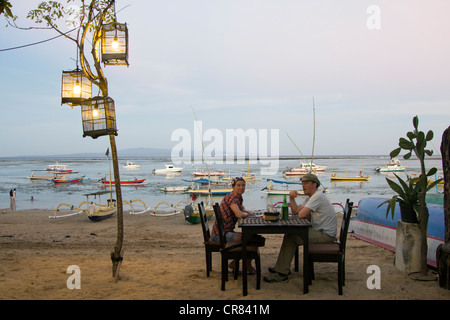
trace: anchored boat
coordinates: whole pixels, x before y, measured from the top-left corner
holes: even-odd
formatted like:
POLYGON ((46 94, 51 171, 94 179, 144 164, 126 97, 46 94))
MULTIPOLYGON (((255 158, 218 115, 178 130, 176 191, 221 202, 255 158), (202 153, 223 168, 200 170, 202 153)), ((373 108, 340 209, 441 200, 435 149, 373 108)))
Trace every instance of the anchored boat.
MULTIPOLYGON (((120 182, 121 186, 130 186, 143 185, 143 183, 147 180, 145 179, 140 179, 134 178, 136 179, 126 180, 121 180, 120 182)), ((108 186, 110 185, 114 187, 115 181, 107 180, 106 177, 105 177, 100 180, 99 180, 103 185, 104 186, 108 186)))
POLYGON ((359 175, 353 176, 347 176, 347 172, 345 170, 343 175, 338 175, 336 172, 338 171, 332 171, 331 179, 329 180, 334 181, 367 181, 370 177, 371 176, 365 175, 361 172, 360 171, 359 175))
POLYGON ((74 178, 72 179, 64 176, 64 177, 59 178, 55 178, 51 179, 52 182, 56 184, 61 183, 70 183, 83 182, 81 181, 85 180, 85 176, 77 177, 79 178, 74 178))
MULTIPOLYGON (((358 204, 358 209, 356 215, 350 219, 349 231, 354 237, 387 249, 391 251, 395 252, 396 242, 396 234, 397 222, 400 218, 400 209, 397 202, 396 206, 394 218, 390 215, 386 218, 386 206, 377 207, 383 202, 388 199, 384 198, 367 197, 360 200, 358 204)), ((445 231, 443 206, 429 203, 426 204, 429 211, 428 230, 428 252, 427 259, 430 266, 436 267, 436 250, 439 244, 444 243, 444 235, 445 231)))
POLYGON ((379 172, 394 172, 405 171, 406 169, 406 167, 401 165, 400 161, 396 158, 392 158, 387 162, 386 166, 382 167, 377 167, 375 170, 379 172))
POLYGON ((177 173, 181 173, 181 171, 185 168, 179 167, 175 167, 171 164, 163 164, 165 165, 165 169, 153 169, 153 173, 158 174, 166 174, 177 173))
POLYGON ((301 188, 299 189, 296 188, 294 189, 289 188, 289 185, 302 185, 301 183, 276 180, 272 179, 268 179, 266 180, 270 182, 268 186, 262 189, 261 192, 266 194, 269 195, 289 195, 290 192, 294 190, 298 192, 299 195, 305 195, 303 190, 301 188), (281 184, 282 186, 283 187, 277 189, 274 184, 281 184))
POLYGON ((127 164, 123 166, 123 168, 128 169, 133 169, 131 170, 138 169, 140 168, 140 165, 138 165, 129 160, 127 160, 127 164))

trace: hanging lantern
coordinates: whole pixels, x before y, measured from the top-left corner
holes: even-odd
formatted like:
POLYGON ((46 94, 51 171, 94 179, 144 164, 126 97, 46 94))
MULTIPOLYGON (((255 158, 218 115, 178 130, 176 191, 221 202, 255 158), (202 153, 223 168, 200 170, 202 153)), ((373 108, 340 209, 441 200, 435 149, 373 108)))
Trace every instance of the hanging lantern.
POLYGON ((121 23, 113 22, 111 23, 102 25, 102 62, 106 65, 129 65, 128 60, 128 31, 126 23, 121 23))
POLYGON ((83 100, 88 99, 92 97, 92 84, 90 80, 84 75, 83 71, 78 68, 72 71, 62 71, 62 85, 61 98, 62 96, 61 104, 67 104, 71 106, 80 105, 83 100))
POLYGON ((100 136, 113 134, 117 136, 114 101, 109 97, 95 97, 82 102, 81 106, 83 129, 83 137, 89 136, 95 139, 100 136))

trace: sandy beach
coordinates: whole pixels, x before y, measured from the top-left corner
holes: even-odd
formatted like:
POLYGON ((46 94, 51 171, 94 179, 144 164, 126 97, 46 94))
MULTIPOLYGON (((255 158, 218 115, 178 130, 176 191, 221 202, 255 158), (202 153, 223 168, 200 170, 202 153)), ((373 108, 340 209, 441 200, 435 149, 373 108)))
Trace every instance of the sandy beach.
MULTIPOLYGON (((133 215, 125 213, 124 218, 125 237, 124 242, 124 258, 120 273, 120 279, 116 284, 112 277, 110 254, 114 246, 116 237, 116 217, 95 223, 82 214, 62 219, 48 219, 54 212, 43 210, 30 210, 18 211, 0 210, 0 299, 25 300, 35 299, 68 300, 74 299, 127 300, 133 299, 148 300, 286 300, 334 299, 369 300, 401 300, 410 299, 441 300, 450 299, 450 291, 438 287, 436 272, 430 270, 430 277, 424 281, 398 271, 393 264, 395 254, 391 252, 349 236, 347 248, 346 283, 342 297, 337 295, 337 265, 320 263, 315 266, 316 279, 310 287, 310 292, 304 296, 302 285, 302 272, 293 272, 287 283, 270 284, 263 281, 261 291, 255 288, 256 276, 249 276, 249 293, 247 297, 242 297, 242 282, 231 277, 226 286, 226 291, 220 291, 220 254, 213 254, 213 270, 210 277, 206 278, 204 251, 201 226, 187 223, 182 215, 158 217, 147 214, 133 215), (368 289, 366 282, 370 275, 366 269, 372 265, 378 265, 381 271, 381 289, 368 289), (70 265, 77 265, 81 270, 80 289, 68 289, 66 282, 71 274, 65 273, 70 265)), ((266 246, 261 249, 263 274, 267 273, 267 268, 275 263, 282 237, 281 235, 266 235, 266 246)))

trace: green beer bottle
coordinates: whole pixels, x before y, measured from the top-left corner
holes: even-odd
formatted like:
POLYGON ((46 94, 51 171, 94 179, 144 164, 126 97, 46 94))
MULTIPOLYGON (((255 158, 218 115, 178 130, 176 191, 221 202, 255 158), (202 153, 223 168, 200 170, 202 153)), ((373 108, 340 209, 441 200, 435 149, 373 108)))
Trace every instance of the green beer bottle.
POLYGON ((282 206, 282 219, 288 220, 289 210, 286 199, 286 195, 284 195, 284 200, 282 206))

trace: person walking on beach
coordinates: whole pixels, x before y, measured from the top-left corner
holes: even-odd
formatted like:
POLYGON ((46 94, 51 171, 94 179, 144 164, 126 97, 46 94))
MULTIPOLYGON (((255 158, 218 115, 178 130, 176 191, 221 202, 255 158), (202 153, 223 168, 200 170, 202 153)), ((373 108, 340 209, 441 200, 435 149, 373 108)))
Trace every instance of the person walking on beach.
MULTIPOLYGON (((310 220, 312 225, 308 233, 308 237, 309 243, 332 243, 335 241, 337 232, 337 220, 335 211, 331 204, 323 192, 318 191, 318 187, 320 186, 320 182, 316 175, 309 173, 302 177, 302 184, 303 190, 307 197, 302 205, 298 205, 295 200, 298 195, 298 191, 292 191, 289 193, 291 210, 293 215, 297 215, 300 218, 310 220)), ((264 276, 264 280, 269 283, 287 281, 290 273, 290 267, 297 248, 303 244, 303 240, 298 235, 292 234, 285 234, 276 263, 275 267, 270 267, 268 275, 264 276)))
POLYGON ((12 211, 15 211, 16 209, 16 205, 15 201, 16 195, 16 188, 10 190, 10 207, 12 211))
MULTIPOLYGON (((232 191, 224 197, 220 204, 220 212, 222 216, 225 229, 225 236, 227 241, 227 245, 232 245, 241 243, 241 233, 234 230, 238 219, 244 218, 250 215, 253 215, 253 212, 246 210, 243 205, 243 199, 242 195, 245 191, 246 183, 242 177, 233 178, 232 185, 232 191)), ((211 238, 213 241, 220 242, 217 220, 214 223, 211 234, 211 238)), ((255 274, 255 270, 251 265, 251 260, 247 260, 247 269, 250 274, 255 274)), ((235 260, 229 264, 230 269, 235 269, 235 260)))

